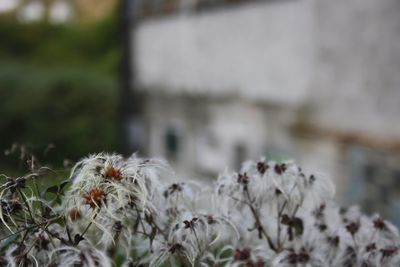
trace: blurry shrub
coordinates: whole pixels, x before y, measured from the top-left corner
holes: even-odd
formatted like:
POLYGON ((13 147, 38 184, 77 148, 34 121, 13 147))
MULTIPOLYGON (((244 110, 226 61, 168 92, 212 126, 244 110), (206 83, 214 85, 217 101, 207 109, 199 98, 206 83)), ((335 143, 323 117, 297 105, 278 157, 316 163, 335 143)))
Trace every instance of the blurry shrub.
MULTIPOLYGON (((0 134, 1 140, 0 147, 2 151, 15 142, 24 143, 29 143, 35 146, 45 147, 49 143, 56 145, 50 159, 52 163, 60 162, 64 158, 76 159, 90 151, 116 150, 116 119, 117 75, 116 71, 118 56, 115 16, 111 16, 103 21, 92 24, 83 24, 51 25, 46 23, 22 24, 9 20, 0 22, 0 35, 3 39, 0 43, 0 134)), ((0 161, 4 166, 3 152, 0 157, 0 161)))
POLYGON ((89 70, 79 69, 47 70, 36 69, 32 66, 9 66, 0 65, 0 88, 11 88, 0 92, 0 98, 5 100, 0 109, 2 116, 0 124, 0 130, 2 138, 2 143, 8 145, 14 142, 23 143, 27 142, 41 145, 45 145, 50 142, 55 144, 58 152, 72 157, 79 156, 83 152, 87 152, 94 149, 106 149, 114 146, 115 134, 115 112, 116 108, 114 86, 113 82, 106 78, 102 78, 89 70), (20 77, 21 73, 25 73, 23 77, 20 77))

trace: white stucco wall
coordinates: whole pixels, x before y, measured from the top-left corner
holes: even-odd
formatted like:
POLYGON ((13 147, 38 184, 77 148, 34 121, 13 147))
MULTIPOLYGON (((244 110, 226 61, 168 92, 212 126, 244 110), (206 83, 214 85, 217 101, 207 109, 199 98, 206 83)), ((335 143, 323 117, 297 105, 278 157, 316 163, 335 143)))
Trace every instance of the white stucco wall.
POLYGON ((147 90, 168 90, 172 92, 186 92, 222 96, 231 95, 277 103, 294 104, 301 103, 310 87, 310 83, 315 45, 314 36, 313 0, 302 0, 300 1, 268 1, 244 4, 233 7, 208 11, 203 13, 175 15, 143 21, 137 26, 135 34, 135 56, 137 80, 140 85, 147 90))
POLYGON ((160 94, 152 94, 154 103, 148 106, 151 114, 149 121, 153 126, 150 139, 151 155, 163 155, 162 134, 166 125, 178 125, 184 136, 182 161, 176 169, 188 174, 199 168, 206 172, 219 172, 226 167, 233 168, 233 152, 235 144, 242 143, 247 146, 249 158, 256 159, 263 153, 263 146, 271 144, 276 147, 286 149, 309 171, 322 171, 333 178, 337 185, 338 197, 343 201, 348 192, 351 163, 345 157, 345 148, 330 135, 302 139, 290 135, 290 124, 299 119, 303 122, 316 124, 317 128, 327 129, 342 133, 359 133, 378 139, 400 138, 400 125, 397 120, 400 110, 400 0, 295 0, 291 1, 269 1, 240 5, 234 8, 212 10, 198 14, 174 15, 140 22, 135 33, 135 58, 137 79, 141 89, 152 93, 159 92, 172 98, 179 95, 176 101, 157 100, 160 94), (178 98, 187 95, 205 95, 198 105, 202 107, 197 115, 188 113, 194 108, 184 100, 178 98), (208 131, 217 141, 211 143, 207 136, 208 131))
POLYGON ((315 111, 311 115, 316 124, 329 128, 341 129, 345 131, 356 132, 378 137, 400 139, 400 124, 396 122, 400 113, 400 0, 334 0, 316 0, 317 30, 318 34, 316 40, 318 47, 317 66, 315 74, 315 83, 313 97, 315 111))

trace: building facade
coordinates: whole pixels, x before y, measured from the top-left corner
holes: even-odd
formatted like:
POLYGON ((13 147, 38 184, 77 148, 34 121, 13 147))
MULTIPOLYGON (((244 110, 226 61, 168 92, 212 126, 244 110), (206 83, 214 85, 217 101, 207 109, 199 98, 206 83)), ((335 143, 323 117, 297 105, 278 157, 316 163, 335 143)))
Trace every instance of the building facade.
POLYGON ((356 201, 363 204, 365 209, 378 210, 388 216, 394 215, 400 207, 400 174, 400 125, 397 121, 400 114, 400 16, 400 2, 393 0, 307 0, 199 1, 165 1, 137 1, 138 21, 132 31, 136 87, 143 95, 143 115, 147 136, 147 151, 149 155, 167 157, 180 175, 199 178, 213 177, 226 168, 237 170, 244 159, 258 159, 261 155, 276 161, 293 158, 308 170, 322 170, 336 181, 338 202, 347 203, 356 201))

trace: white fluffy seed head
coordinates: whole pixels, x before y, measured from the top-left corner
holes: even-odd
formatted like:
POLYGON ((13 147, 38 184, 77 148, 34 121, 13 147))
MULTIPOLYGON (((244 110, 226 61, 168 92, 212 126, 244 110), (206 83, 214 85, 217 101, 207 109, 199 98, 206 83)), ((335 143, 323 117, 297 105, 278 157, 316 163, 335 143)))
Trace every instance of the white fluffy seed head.
POLYGON ((363 215, 358 208, 340 209, 333 200, 335 190, 332 182, 325 175, 304 173, 299 166, 290 161, 280 162, 261 160, 257 162, 249 161, 244 163, 240 172, 226 172, 220 175, 214 186, 206 185, 199 182, 183 181, 175 182, 173 173, 165 162, 158 160, 145 160, 134 156, 127 158, 112 154, 97 154, 84 159, 75 166, 71 174, 71 185, 65 194, 61 209, 74 233, 85 233, 85 239, 78 245, 80 252, 73 248, 64 248, 63 258, 65 266, 76 264, 84 258, 87 266, 95 265, 98 259, 104 260, 105 264, 110 264, 109 254, 110 248, 116 249, 116 255, 124 255, 127 264, 133 262, 137 263, 138 259, 129 259, 133 254, 138 256, 140 263, 158 267, 166 261, 175 266, 179 262, 190 266, 219 264, 231 266, 316 266, 343 266, 356 259, 354 264, 362 266, 363 261, 373 266, 398 266, 400 260, 397 228, 376 216, 370 217, 363 215), (369 244, 371 250, 365 250, 369 244))

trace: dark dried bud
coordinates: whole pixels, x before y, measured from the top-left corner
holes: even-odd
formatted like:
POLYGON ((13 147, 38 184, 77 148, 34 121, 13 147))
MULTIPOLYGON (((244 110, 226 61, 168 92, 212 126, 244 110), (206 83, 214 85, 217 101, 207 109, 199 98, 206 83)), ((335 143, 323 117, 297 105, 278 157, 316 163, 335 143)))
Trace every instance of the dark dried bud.
POLYGON ((301 251, 297 256, 297 262, 300 263, 304 263, 302 264, 307 263, 310 259, 310 257, 308 253, 304 251, 301 251))
POLYGON ((184 228, 187 229, 191 227, 190 222, 191 221, 186 220, 182 222, 185 224, 184 228))
POLYGON ((242 173, 244 174, 239 173, 238 176, 237 182, 240 184, 247 185, 249 182, 249 176, 248 178, 247 173, 242 173))
POLYGON ((382 254, 383 259, 384 258, 391 257, 397 253, 398 252, 398 248, 395 246, 388 246, 380 250, 382 254))
POLYGON ((334 237, 329 237, 327 238, 328 242, 331 246, 338 247, 340 240, 339 236, 332 236, 334 237))
POLYGON ((384 221, 380 218, 376 218, 373 222, 374 228, 380 230, 382 230, 386 228, 386 225, 384 221))
POLYGON ((184 249, 182 245, 178 243, 174 243, 176 244, 171 245, 168 251, 172 254, 176 253, 174 252, 180 251, 184 249))
POLYGON ((258 170, 260 174, 263 174, 268 170, 269 166, 264 162, 258 162, 257 165, 257 170, 258 170))
POLYGON ((175 183, 171 185, 169 189, 171 190, 171 194, 172 193, 176 191, 182 191, 182 186, 179 184, 175 183))
POLYGON ((182 184, 176 183, 172 183, 174 184, 171 184, 168 188, 163 194, 165 198, 166 198, 170 197, 168 196, 175 193, 176 192, 181 192, 183 189, 182 184))
POLYGON ((346 226, 346 230, 352 235, 356 234, 358 231, 360 227, 360 224, 357 222, 353 222, 351 223, 346 226))
POLYGON ((322 223, 323 224, 318 224, 317 227, 320 232, 323 232, 327 230, 327 225, 322 223))
POLYGON ((376 250, 376 244, 375 243, 371 243, 367 245, 365 249, 366 249, 367 253, 368 252, 375 250, 376 250))
POLYGON ((286 164, 282 163, 283 164, 276 164, 274 168, 275 172, 280 175, 285 172, 287 168, 286 164))
POLYGON ((189 221, 187 220, 183 221, 183 223, 185 224, 184 228, 186 229, 190 229, 188 228, 193 229, 195 226, 195 224, 198 219, 199 218, 194 217, 196 218, 193 218, 193 219, 189 221))
POLYGON ((234 260, 237 261, 245 261, 249 259, 250 259, 251 253, 251 252, 250 248, 245 248, 241 250, 240 249, 236 249, 234 255, 234 260))

